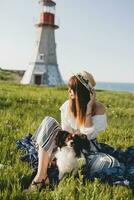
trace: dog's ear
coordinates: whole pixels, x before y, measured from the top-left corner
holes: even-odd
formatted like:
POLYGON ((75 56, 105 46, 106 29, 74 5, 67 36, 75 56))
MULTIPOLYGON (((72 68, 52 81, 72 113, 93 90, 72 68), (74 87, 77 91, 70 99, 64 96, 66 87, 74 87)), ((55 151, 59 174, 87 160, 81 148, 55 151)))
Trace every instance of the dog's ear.
POLYGON ((55 139, 55 142, 56 146, 60 147, 60 148, 65 145, 65 141, 66 139, 70 133, 66 131, 59 131, 55 139))
POLYGON ((55 139, 55 142, 56 146, 61 147, 61 141, 62 135, 62 131, 59 131, 55 139))
POLYGON ((82 135, 75 135, 74 138, 74 142, 77 147, 78 147, 81 152, 85 149, 86 150, 89 152, 90 150, 90 141, 88 140, 86 135, 84 134, 80 134, 82 135))

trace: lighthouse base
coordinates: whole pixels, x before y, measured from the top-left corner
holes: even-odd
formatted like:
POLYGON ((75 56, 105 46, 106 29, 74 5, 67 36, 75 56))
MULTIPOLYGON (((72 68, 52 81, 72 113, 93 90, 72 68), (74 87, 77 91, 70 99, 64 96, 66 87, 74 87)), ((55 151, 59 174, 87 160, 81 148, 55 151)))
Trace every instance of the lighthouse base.
POLYGON ((39 68, 39 63, 35 63, 34 62, 32 67, 32 65, 28 67, 28 71, 27 69, 21 81, 21 84, 32 84, 43 85, 54 86, 63 85, 64 83, 61 77, 58 67, 58 65, 45 65, 45 64, 40 67, 39 68), (38 64, 38 66, 36 65, 38 64))

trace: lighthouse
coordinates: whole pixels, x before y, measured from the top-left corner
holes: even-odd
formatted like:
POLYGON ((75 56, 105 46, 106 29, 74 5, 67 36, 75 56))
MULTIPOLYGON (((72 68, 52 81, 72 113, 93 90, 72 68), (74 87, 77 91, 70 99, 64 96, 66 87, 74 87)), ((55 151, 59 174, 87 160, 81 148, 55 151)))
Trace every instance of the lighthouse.
POLYGON ((26 71, 25 72, 23 77, 21 81, 22 84, 34 84, 43 85, 54 86, 63 84, 63 82, 59 69, 57 62, 56 48, 55 35, 55 30, 59 28, 59 27, 55 22, 55 8, 56 4, 54 1, 50 0, 40 0, 39 2, 41 5, 40 21, 36 24, 37 32, 37 39, 34 50, 34 54, 32 59, 26 71))

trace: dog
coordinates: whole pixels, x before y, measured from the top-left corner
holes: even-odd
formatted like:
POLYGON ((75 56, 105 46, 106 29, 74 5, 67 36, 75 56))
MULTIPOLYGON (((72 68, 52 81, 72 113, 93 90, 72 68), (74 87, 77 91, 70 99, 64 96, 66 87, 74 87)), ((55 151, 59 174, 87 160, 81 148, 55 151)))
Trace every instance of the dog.
POLYGON ((118 160, 111 156, 105 153, 99 152, 92 152, 90 142, 87 138, 87 136, 83 134, 78 135, 74 135, 72 138, 72 134, 66 131, 59 131, 59 132, 56 138, 56 144, 58 147, 58 149, 55 155, 55 156, 57 160, 57 164, 59 171, 59 180, 60 178, 61 180, 65 173, 73 171, 76 173, 76 172, 78 169, 78 158, 79 158, 83 155, 85 159, 86 170, 92 175, 98 172, 100 173, 106 169, 106 170, 109 169, 117 167, 120 167, 120 164, 118 160))
POLYGON ((72 134, 66 131, 59 131, 59 132, 56 138, 56 145, 58 148, 55 155, 56 161, 57 167, 58 165, 59 175, 59 180, 61 180, 65 173, 69 173, 73 171, 73 175, 74 174, 76 173, 78 164, 78 160, 77 159, 80 153, 80 151, 76 150, 73 146, 73 141, 72 134))

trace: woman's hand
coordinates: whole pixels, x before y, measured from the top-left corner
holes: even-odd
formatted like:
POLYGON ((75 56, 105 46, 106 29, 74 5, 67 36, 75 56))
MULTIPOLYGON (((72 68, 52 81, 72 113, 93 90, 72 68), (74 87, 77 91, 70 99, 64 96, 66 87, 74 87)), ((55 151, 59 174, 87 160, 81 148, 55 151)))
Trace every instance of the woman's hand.
POLYGON ((73 138, 75 135, 80 135, 80 130, 77 129, 72 135, 73 138))
POLYGON ((90 100, 87 105, 87 108, 86 115, 91 115, 92 113, 93 105, 95 104, 96 98, 96 93, 94 89, 92 93, 90 96, 90 100))

